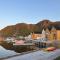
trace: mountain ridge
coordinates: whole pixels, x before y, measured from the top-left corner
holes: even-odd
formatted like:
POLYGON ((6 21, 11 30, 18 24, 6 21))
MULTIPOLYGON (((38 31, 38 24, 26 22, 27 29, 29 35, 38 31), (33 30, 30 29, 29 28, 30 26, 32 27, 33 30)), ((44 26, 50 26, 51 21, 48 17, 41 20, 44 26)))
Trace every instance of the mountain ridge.
POLYGON ((53 26, 55 27, 55 28, 60 30, 60 21, 54 22, 53 22, 49 20, 45 20, 47 19, 44 20, 39 22, 35 24, 31 24, 23 23, 19 23, 15 25, 11 25, 4 28, 5 29, 0 30, 0 34, 2 34, 4 36, 13 36, 15 33, 17 36, 21 35, 22 36, 26 36, 33 32, 37 33, 41 33, 42 29, 44 29, 48 28, 50 31, 53 26))

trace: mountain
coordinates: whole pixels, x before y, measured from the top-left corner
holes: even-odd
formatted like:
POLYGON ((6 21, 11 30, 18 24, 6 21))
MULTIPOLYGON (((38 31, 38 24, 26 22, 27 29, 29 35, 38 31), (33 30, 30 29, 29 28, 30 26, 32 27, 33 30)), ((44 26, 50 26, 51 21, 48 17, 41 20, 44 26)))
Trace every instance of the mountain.
POLYGON ((44 20, 42 21, 41 21, 36 24, 29 24, 23 23, 19 23, 15 25, 8 26, 1 30, 0 33, 1 34, 4 36, 12 36, 16 35, 17 36, 21 35, 22 36, 26 36, 33 32, 37 33, 41 33, 42 29, 46 29, 47 28, 51 30, 51 29, 54 25, 55 28, 60 30, 60 21, 54 22, 49 21, 51 20, 44 20))
POLYGON ((16 35, 19 36, 17 35, 26 36, 30 34, 30 33, 34 31, 36 26, 34 25, 36 24, 29 24, 23 23, 19 23, 15 25, 8 26, 1 30, 0 33, 1 34, 4 36, 11 36, 16 35))

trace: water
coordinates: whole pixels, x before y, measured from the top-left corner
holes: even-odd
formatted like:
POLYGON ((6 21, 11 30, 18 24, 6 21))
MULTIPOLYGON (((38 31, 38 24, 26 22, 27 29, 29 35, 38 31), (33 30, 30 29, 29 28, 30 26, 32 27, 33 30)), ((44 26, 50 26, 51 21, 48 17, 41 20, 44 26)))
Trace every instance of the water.
POLYGON ((4 48, 0 45, 0 58, 2 58, 15 55, 19 53, 17 53, 11 50, 8 50, 4 48))

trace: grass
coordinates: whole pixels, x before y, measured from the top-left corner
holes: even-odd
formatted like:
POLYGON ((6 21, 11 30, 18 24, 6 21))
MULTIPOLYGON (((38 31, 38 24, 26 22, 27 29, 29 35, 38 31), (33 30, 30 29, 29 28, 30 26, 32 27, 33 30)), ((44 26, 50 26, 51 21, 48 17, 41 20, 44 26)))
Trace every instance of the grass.
POLYGON ((60 60, 60 56, 55 59, 56 60, 60 60))

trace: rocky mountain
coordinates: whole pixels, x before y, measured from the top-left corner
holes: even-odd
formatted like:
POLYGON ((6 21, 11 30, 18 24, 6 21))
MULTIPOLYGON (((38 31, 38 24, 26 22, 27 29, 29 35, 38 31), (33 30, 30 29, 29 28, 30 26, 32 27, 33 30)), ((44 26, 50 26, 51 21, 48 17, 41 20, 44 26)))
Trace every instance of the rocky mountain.
POLYGON ((4 36, 12 36, 16 35, 17 36, 21 35, 22 36, 26 36, 33 32, 37 33, 41 33, 42 29, 46 29, 46 28, 50 29, 54 26, 56 29, 60 29, 60 21, 54 22, 49 21, 51 20, 45 20, 41 21, 36 24, 29 24, 23 23, 19 23, 15 25, 8 26, 1 30, 0 33, 1 34, 4 36))

